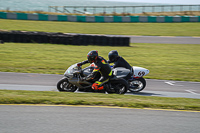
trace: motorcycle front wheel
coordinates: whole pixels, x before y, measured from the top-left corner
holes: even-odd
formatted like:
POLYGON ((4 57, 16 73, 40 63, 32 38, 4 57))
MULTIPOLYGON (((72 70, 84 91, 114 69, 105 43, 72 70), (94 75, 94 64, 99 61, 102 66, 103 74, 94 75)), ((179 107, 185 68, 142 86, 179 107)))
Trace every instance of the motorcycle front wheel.
POLYGON ((146 86, 146 82, 144 78, 138 78, 140 79, 136 79, 130 82, 129 91, 134 92, 139 92, 143 90, 146 86))
POLYGON ((57 84, 57 89, 61 92, 75 92, 77 89, 78 88, 74 85, 70 83, 69 83, 67 78, 63 78, 65 79, 61 79, 57 84))

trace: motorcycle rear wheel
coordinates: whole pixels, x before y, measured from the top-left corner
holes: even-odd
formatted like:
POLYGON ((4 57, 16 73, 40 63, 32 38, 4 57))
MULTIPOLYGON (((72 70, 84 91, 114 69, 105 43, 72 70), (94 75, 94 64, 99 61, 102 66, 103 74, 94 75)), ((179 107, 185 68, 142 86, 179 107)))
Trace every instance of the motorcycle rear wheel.
POLYGON ((128 89, 128 85, 127 81, 126 81, 123 79, 117 79, 119 80, 115 80, 110 82, 111 84, 110 88, 111 86, 110 90, 115 90, 113 91, 105 91, 110 94, 116 93, 114 94, 125 94, 126 93, 128 89))
POLYGON ((61 92, 75 92, 77 89, 78 88, 74 85, 70 83, 69 82, 67 78, 63 78, 65 79, 61 79, 57 84, 57 89, 61 92))
POLYGON ((146 82, 144 78, 138 78, 140 79, 136 79, 130 82, 130 84, 129 91, 134 92, 139 92, 143 90, 146 86, 146 82))

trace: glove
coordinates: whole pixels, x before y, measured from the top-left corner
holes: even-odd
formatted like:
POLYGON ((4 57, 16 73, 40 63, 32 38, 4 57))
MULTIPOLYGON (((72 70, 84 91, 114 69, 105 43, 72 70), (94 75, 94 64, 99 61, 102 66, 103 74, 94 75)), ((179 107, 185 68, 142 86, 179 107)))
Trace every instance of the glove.
POLYGON ((82 63, 77 63, 78 68, 79 67, 82 66, 82 63))
POLYGON ((92 89, 94 90, 98 90, 99 86, 99 84, 95 83, 92 85, 92 89))

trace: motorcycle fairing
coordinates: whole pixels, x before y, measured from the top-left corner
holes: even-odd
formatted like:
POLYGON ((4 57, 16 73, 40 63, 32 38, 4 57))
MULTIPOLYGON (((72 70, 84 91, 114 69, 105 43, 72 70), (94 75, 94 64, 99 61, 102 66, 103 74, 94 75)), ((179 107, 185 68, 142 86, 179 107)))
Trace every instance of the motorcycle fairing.
POLYGON ((94 69, 94 67, 88 66, 90 67, 85 67, 87 68, 83 69, 83 74, 85 77, 92 73, 92 72, 94 69))
POLYGON ((122 67, 116 67, 118 68, 114 68, 113 71, 113 75, 114 75, 118 78, 122 78, 127 76, 130 72, 130 70, 122 67))
POLYGON ((75 64, 71 66, 65 71, 64 76, 71 78, 72 78, 74 73, 80 73, 80 71, 77 66, 77 64, 75 64))
POLYGON ((133 68, 133 77, 135 78, 139 78, 144 76, 148 74, 149 72, 149 70, 145 68, 135 66, 131 67, 133 68))

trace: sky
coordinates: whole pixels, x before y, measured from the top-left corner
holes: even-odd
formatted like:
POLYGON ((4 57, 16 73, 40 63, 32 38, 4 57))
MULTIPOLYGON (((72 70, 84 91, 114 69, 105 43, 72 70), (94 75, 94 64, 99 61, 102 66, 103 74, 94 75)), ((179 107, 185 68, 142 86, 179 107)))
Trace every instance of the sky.
POLYGON ((184 4, 195 4, 193 5, 198 4, 200 4, 200 0, 108 0, 111 1, 119 1, 126 2, 124 1, 131 2, 135 2, 144 3, 142 2, 147 3, 156 3, 171 4, 181 4, 179 5, 184 4))

